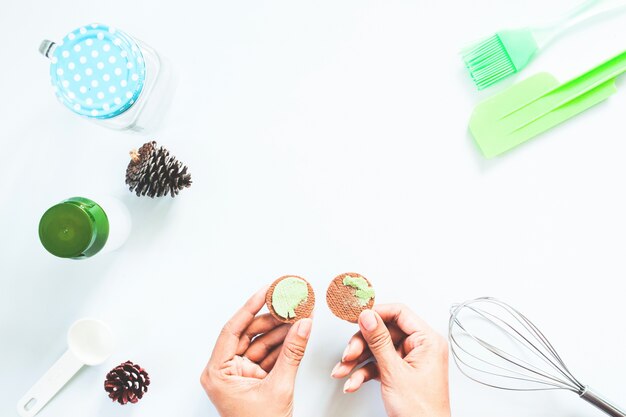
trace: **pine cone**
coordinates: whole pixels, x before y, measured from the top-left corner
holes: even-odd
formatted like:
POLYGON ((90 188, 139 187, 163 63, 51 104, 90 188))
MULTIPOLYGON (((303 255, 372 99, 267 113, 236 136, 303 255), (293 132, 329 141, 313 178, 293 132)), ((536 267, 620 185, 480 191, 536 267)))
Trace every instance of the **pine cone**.
POLYGON ((109 394, 109 398, 123 405, 129 402, 133 403, 137 403, 147 391, 150 379, 147 373, 144 369, 130 361, 126 361, 113 369, 106 375, 106 379, 104 383, 104 388, 109 394))
POLYGON ((169 193, 173 198, 184 188, 192 186, 191 176, 187 171, 187 167, 185 166, 173 156, 170 155, 168 150, 161 146, 157 148, 155 140, 144 144, 138 151, 134 150, 130 152, 131 160, 127 168, 126 175, 126 183, 129 187, 130 191, 135 191, 137 196, 143 196, 147 195, 152 198, 164 196, 169 193))

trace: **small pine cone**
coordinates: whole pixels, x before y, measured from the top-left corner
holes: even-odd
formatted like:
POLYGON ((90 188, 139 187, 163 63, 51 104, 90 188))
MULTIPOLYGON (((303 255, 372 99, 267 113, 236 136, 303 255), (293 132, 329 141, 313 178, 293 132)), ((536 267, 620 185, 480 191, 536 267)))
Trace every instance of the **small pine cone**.
POLYGON ((188 168, 170 154, 168 150, 161 146, 157 148, 155 140, 144 144, 138 151, 134 150, 130 152, 131 160, 127 168, 126 175, 126 183, 129 187, 130 191, 134 191, 137 196, 161 197, 170 194, 173 198, 183 189, 191 186, 191 175, 187 172, 188 168))
POLYGON ((123 405, 129 402, 133 403, 137 403, 147 391, 150 379, 147 373, 144 369, 130 361, 126 361, 113 369, 106 375, 106 379, 104 383, 104 387, 113 401, 116 401, 123 405))

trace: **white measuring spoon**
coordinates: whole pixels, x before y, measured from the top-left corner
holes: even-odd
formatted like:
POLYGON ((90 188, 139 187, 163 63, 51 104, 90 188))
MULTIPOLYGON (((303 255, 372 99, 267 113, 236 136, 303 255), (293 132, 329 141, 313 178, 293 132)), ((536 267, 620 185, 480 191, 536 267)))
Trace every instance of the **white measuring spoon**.
POLYGON ((109 326, 99 320, 91 319, 82 319, 75 322, 69 329, 67 337, 68 349, 58 361, 44 374, 18 403, 17 408, 18 414, 23 417, 31 417, 36 415, 73 376, 85 365, 97 365, 103 362, 112 354, 114 347, 114 338, 109 326))

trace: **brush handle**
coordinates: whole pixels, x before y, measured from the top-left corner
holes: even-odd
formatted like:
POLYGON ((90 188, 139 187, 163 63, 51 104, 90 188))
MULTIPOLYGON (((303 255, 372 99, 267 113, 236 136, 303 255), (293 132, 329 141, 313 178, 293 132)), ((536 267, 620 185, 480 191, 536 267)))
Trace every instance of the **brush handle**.
POLYGON ((532 32, 539 48, 542 49, 550 43, 562 33, 584 22, 599 16, 604 15, 622 8, 626 8, 626 0, 586 0, 568 13, 562 18, 551 24, 545 26, 532 29, 532 32))
POLYGON ((620 409, 615 405, 609 401, 603 398, 598 394, 588 387, 584 387, 586 388, 580 396, 580 398, 584 400, 593 405, 610 416, 615 417, 626 417, 626 412, 620 409))

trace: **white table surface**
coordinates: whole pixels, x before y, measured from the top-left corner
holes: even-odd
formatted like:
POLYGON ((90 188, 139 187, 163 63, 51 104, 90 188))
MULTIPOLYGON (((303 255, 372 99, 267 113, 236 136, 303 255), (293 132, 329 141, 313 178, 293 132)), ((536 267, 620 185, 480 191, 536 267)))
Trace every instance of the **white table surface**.
MULTIPOLYGON (((372 383, 355 395, 344 395, 328 374, 356 327, 334 319, 324 304, 325 285, 338 273, 356 270, 374 281, 378 302, 404 302, 444 333, 451 303, 487 294, 505 299, 532 317, 549 336, 577 376, 613 399, 626 400, 623 318, 626 237, 625 141, 626 90, 563 126, 502 157, 485 161, 466 132, 472 106, 502 86, 479 95, 470 84, 457 54, 459 46, 502 27, 513 27, 558 13, 573 1, 376 1, 354 0, 304 1, 124 1, 88 2, 23 0, 4 3, 0 17, 0 142, 1 146, 0 267, 0 415, 14 415, 16 401, 65 350, 65 334, 72 321, 89 315, 110 323, 118 338, 117 352, 103 365, 81 371, 39 415, 128 416, 211 416, 216 414, 197 381, 221 326, 250 294, 279 276, 298 273, 312 281, 319 298, 310 346, 297 381, 296 416, 383 416, 377 383, 372 383), (48 62, 36 52, 42 38, 60 39, 68 30, 95 21, 112 24, 147 42, 174 63, 179 81, 171 107, 160 129, 148 137, 111 131, 78 118, 58 104, 49 87, 48 62), (133 233, 122 250, 79 262, 57 259, 47 254, 37 240, 37 222, 46 207, 80 191, 122 195, 133 216, 133 233), (123 181, 129 150, 155 138, 189 166, 195 183, 175 199, 139 199, 125 190, 123 181), (101 385, 107 370, 128 358, 144 366, 153 378, 149 392, 139 404, 122 407, 109 401, 101 385)), ((520 394, 485 389, 467 380, 451 366, 451 396, 456 416, 602 416, 570 393, 520 394)), ((547 69, 564 81, 626 48, 625 14, 562 39, 518 78, 547 69)))

